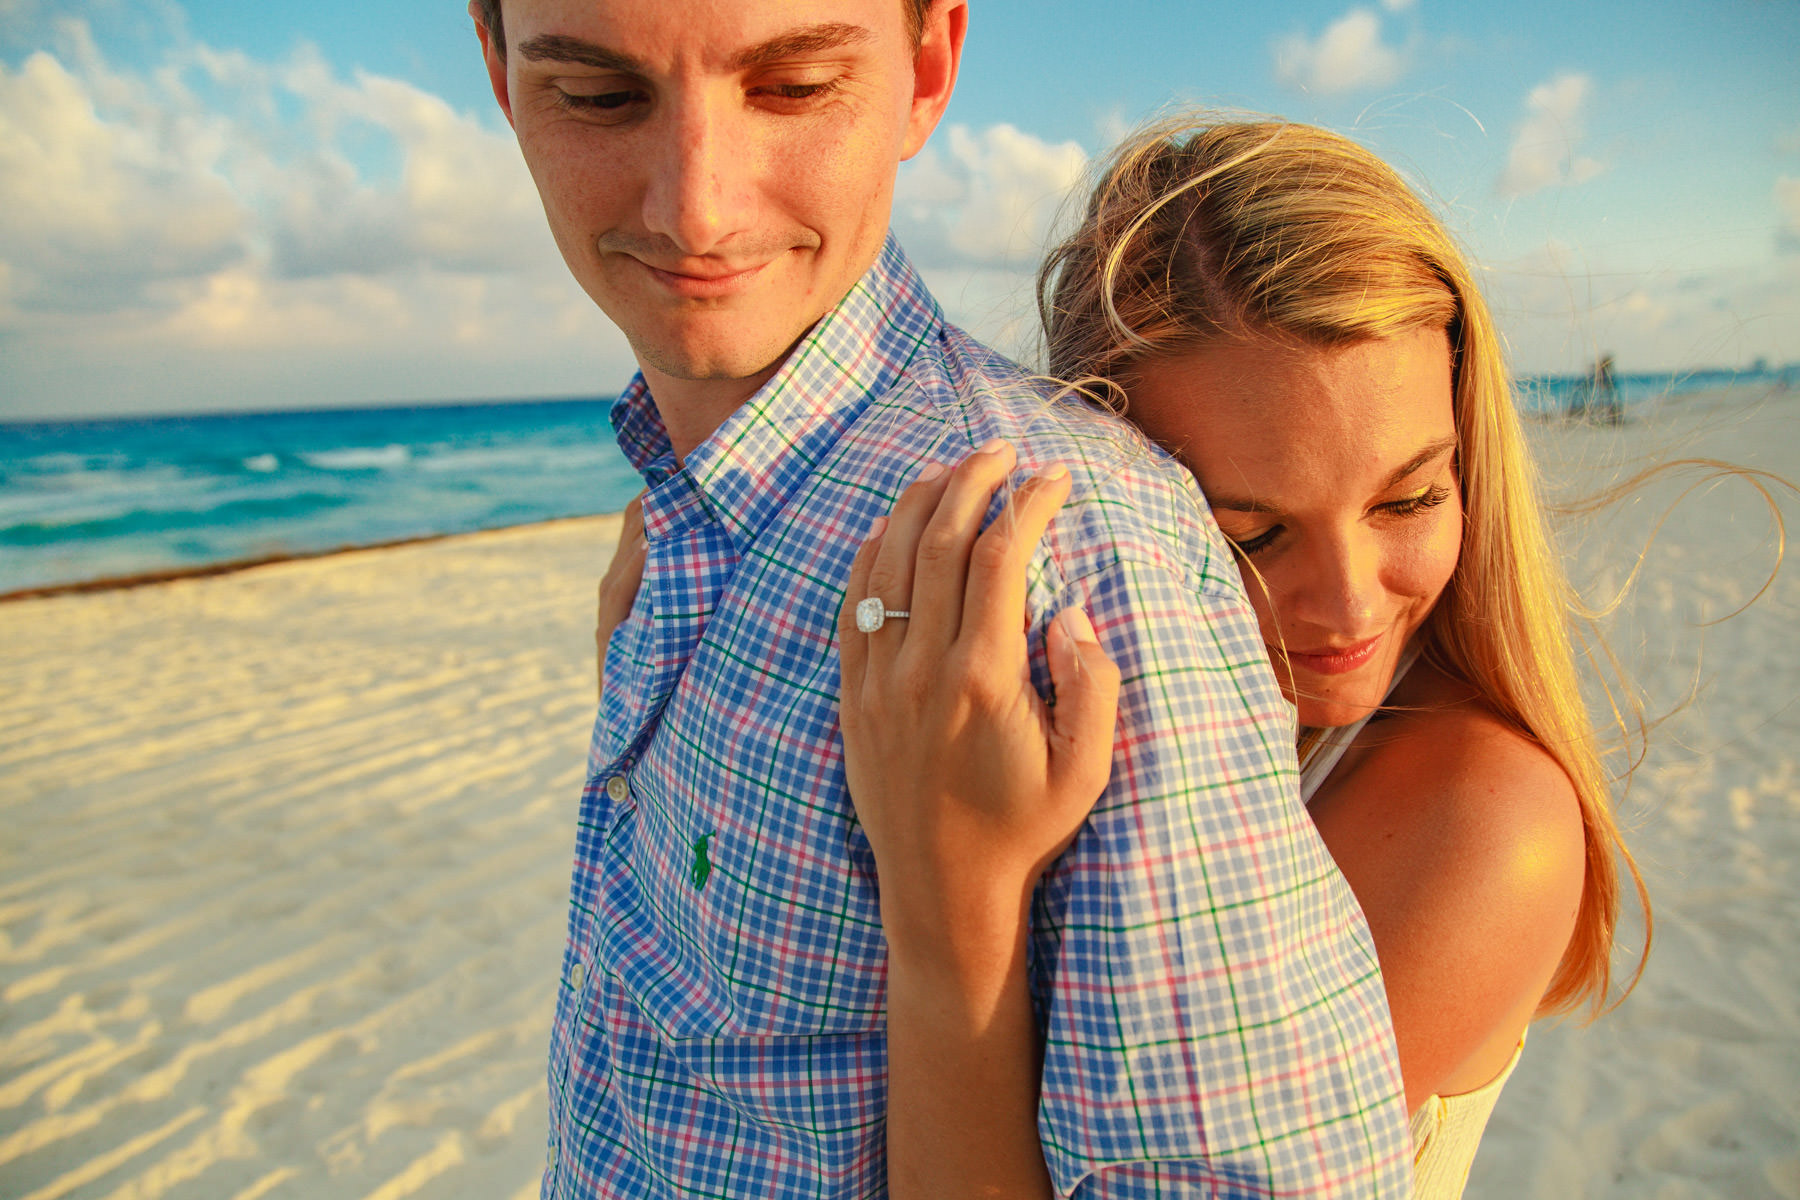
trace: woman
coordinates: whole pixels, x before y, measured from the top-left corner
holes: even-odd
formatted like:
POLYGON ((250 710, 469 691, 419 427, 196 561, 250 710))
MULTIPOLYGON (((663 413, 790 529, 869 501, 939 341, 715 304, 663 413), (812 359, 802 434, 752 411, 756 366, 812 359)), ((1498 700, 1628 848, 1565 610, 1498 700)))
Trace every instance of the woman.
MULTIPOLYGON (((1572 600, 1548 545, 1492 322, 1465 263, 1435 218, 1388 167, 1346 138, 1295 124, 1171 122, 1142 133, 1115 152, 1077 231, 1053 252, 1039 278, 1051 373, 1111 402, 1191 470, 1236 550, 1276 673, 1298 716, 1308 809, 1366 913, 1382 966, 1414 1128, 1416 1196, 1459 1196, 1488 1112, 1536 1016, 1606 1003, 1622 860, 1637 879, 1616 827, 1570 650, 1572 600)), ((1025 561, 1068 491, 1067 474, 1045 473, 1011 496, 1010 517, 977 531, 1013 460, 1002 446, 913 486, 860 553, 847 595, 853 604, 876 566, 949 575, 967 596, 956 628, 896 620, 867 636, 843 627, 843 723, 852 796, 875 853, 890 944, 890 1181, 894 1195, 1049 1194, 1035 1132, 1035 1037, 1015 931, 1038 875, 1071 840, 1105 773, 1110 747, 1042 704, 1026 679, 1018 625, 1025 561), (932 1036, 946 986, 991 1001, 993 1018, 979 1046, 932 1036), (1022 738, 1042 746, 1050 783, 1024 784, 998 763, 1022 738), (942 918, 944 893, 978 873, 996 910, 942 918), (950 663, 984 662, 987 681, 956 669, 902 672, 908 638, 950 663), (1013 703, 993 702, 995 667, 1016 685, 1013 703)), ((1052 622, 1047 650, 1059 696, 1111 694, 1085 618, 1074 612, 1052 622)))

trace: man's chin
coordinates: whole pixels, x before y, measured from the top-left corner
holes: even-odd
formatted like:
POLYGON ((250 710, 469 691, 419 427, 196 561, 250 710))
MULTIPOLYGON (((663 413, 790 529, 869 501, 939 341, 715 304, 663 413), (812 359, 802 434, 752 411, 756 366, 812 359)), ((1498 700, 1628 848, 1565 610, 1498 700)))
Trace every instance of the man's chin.
POLYGON ((742 341, 730 347, 657 344, 633 346, 641 366, 668 379, 697 383, 756 382, 759 387, 786 359, 799 339, 768 343, 766 349, 746 350, 742 341))

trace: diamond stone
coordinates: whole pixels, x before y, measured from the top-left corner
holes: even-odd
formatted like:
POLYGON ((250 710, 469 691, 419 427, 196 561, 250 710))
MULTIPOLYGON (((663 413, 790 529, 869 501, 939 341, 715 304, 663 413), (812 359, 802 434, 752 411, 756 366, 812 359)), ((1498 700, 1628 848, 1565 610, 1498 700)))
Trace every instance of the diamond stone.
POLYGON ((879 597, 869 597, 858 602, 855 611, 855 618, 857 629, 865 634, 877 631, 884 625, 886 618, 883 602, 879 597))

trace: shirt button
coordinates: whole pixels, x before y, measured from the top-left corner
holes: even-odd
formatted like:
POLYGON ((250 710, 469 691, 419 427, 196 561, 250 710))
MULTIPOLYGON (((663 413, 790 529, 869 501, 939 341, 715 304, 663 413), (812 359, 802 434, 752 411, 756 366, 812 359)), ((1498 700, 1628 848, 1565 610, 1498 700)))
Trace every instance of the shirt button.
POLYGON ((577 962, 573 967, 570 974, 570 983, 572 988, 577 991, 583 990, 586 974, 584 964, 577 962))
POLYGON ((624 776, 614 776, 607 782, 606 789, 609 796, 614 802, 622 802, 626 800, 629 794, 629 788, 624 776))

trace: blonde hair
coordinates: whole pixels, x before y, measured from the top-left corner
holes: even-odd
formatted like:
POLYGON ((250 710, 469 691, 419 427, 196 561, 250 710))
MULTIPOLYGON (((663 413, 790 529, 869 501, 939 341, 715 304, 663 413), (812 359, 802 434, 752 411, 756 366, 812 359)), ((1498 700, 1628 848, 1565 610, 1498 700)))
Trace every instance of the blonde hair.
POLYGON ((1574 785, 1585 831, 1585 880, 1574 932, 1538 1011, 1607 1008, 1622 861, 1644 906, 1646 949, 1651 925, 1647 893, 1615 820, 1593 725, 1582 698, 1569 638, 1586 619, 1552 549, 1496 331, 1470 270, 1442 225, 1393 169, 1358 144, 1324 129, 1273 121, 1221 121, 1189 116, 1162 120, 1126 140, 1106 161, 1078 229, 1051 252, 1039 274, 1038 295, 1050 373, 1127 410, 1135 363, 1246 336, 1272 336, 1326 348, 1437 327, 1450 337, 1464 528, 1459 560, 1449 584, 1420 633, 1424 655, 1439 668, 1474 685, 1494 709, 1552 756, 1574 785))

